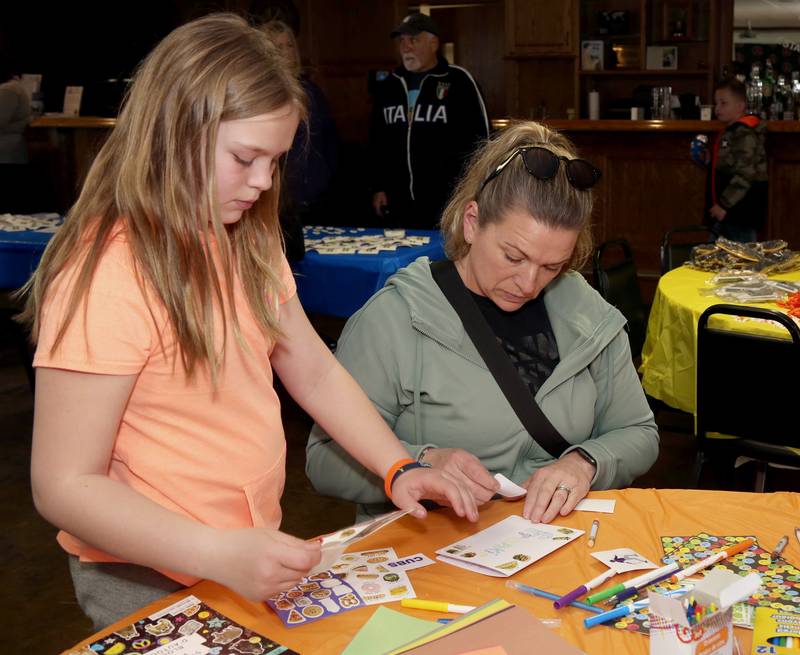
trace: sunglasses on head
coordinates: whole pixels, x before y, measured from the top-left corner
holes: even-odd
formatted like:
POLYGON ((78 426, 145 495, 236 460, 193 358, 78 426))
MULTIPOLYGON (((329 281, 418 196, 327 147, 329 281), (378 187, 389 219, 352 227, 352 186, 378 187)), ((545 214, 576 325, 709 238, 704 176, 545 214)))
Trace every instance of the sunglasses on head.
POLYGON ((548 180, 554 178, 557 174, 560 161, 564 162, 565 170, 569 183, 575 188, 581 190, 587 190, 594 186, 601 177, 601 172, 586 160, 580 159, 570 159, 566 157, 557 155, 545 147, 537 146, 527 146, 518 148, 508 157, 486 178, 481 187, 481 192, 489 182, 501 174, 504 170, 517 155, 521 155, 525 167, 529 174, 540 180, 548 180))

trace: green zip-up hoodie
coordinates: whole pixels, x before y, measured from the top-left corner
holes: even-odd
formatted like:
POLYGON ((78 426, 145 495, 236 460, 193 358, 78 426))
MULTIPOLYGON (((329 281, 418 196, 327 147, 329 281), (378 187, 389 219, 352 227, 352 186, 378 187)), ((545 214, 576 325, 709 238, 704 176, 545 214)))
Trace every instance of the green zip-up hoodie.
MULTIPOLYGON (((397 273, 347 322, 338 345, 337 358, 355 378, 414 458, 425 445, 464 449, 476 455, 492 474, 501 473, 520 484, 535 470, 555 461, 525 430, 466 333, 459 318, 431 276, 428 258, 421 258, 397 273)), ((625 486, 652 466, 658 455, 658 431, 632 362, 623 315, 599 296, 578 273, 566 271, 544 290, 544 302, 558 347, 560 362, 534 397, 546 415, 571 446, 564 454, 579 446, 593 456, 599 465, 591 488, 604 489, 625 486)), ((360 515, 384 511, 387 502, 382 481, 351 457, 316 424, 308 439, 306 472, 318 492, 374 507, 360 507, 360 515)))

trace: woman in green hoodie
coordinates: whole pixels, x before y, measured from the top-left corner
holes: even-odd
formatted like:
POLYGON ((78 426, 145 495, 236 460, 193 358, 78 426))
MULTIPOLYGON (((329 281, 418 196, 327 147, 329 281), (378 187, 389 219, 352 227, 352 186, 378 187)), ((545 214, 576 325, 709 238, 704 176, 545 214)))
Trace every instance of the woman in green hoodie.
MULTIPOLYGON (((476 152, 443 214, 442 227, 447 255, 457 271, 457 284, 463 284, 528 391, 563 441, 556 454, 541 435, 526 430, 465 330, 463 322, 434 279, 429 261, 423 257, 399 272, 348 321, 338 345, 337 358, 358 381, 412 456, 467 483, 479 503, 490 500, 499 487, 493 475, 499 472, 527 489, 522 515, 538 523, 568 514, 590 489, 623 487, 648 470, 658 456, 658 432, 632 363, 623 315, 599 296, 577 271, 591 251, 592 188, 601 173, 577 156, 569 139, 533 122, 519 122, 508 127, 476 152)), ((307 472, 317 491, 358 502, 360 515, 381 512, 387 502, 380 479, 362 468, 315 424, 307 448, 307 472)))

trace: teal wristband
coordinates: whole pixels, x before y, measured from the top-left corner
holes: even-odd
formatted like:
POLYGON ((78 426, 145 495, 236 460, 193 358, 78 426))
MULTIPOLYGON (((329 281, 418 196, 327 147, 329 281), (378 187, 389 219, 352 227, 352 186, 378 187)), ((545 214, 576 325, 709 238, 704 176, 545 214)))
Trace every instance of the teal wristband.
POLYGON ((432 465, 428 463, 416 461, 412 461, 399 467, 394 474, 391 481, 390 485, 390 489, 392 488, 397 478, 402 474, 408 471, 418 468, 432 468, 432 465))

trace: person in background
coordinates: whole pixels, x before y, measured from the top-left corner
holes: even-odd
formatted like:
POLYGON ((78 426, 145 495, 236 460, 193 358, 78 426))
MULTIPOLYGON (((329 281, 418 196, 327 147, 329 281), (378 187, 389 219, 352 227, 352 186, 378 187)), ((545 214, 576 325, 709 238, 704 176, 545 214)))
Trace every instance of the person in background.
POLYGON ((301 69, 300 55, 295 34, 286 23, 278 19, 272 19, 260 27, 282 52, 292 72, 298 77, 307 97, 308 119, 298 130, 291 148, 287 154, 284 172, 288 194, 283 194, 280 215, 286 241, 287 256, 290 261, 297 261, 304 256, 302 225, 326 224, 325 207, 330 185, 337 168, 339 140, 334 120, 330 108, 322 90, 301 69))
POLYGON ((466 160, 479 142, 489 136, 489 123, 483 98, 476 82, 466 69, 449 64, 439 52, 438 27, 428 15, 416 13, 406 16, 390 35, 396 42, 402 65, 393 72, 381 72, 375 85, 368 146, 369 171, 374 210, 380 217, 389 211, 386 221, 393 225, 431 229, 437 225, 442 211, 466 160))
POLYGON ((717 84, 714 91, 716 117, 726 125, 713 141, 710 152, 705 152, 704 159, 708 168, 706 202, 708 217, 716 233, 731 240, 741 242, 757 241, 758 233, 765 225, 767 206, 767 164, 765 146, 766 123, 757 116, 746 114, 746 89, 743 83, 734 78, 728 78, 717 84))
POLYGON ((4 52, 0 52, 0 213, 25 213, 33 200, 27 196, 30 192, 28 165, 28 152, 25 137, 25 131, 31 117, 31 104, 28 94, 14 71, 9 68, 12 59, 4 52))
MULTIPOLYGON (((599 296, 578 271, 591 251, 592 189, 600 174, 591 164, 578 158, 568 138, 534 122, 520 122, 505 129, 475 153, 441 218, 445 249, 460 283, 468 292, 465 302, 473 300, 502 350, 496 354, 509 360, 527 392, 561 436, 560 455, 555 458, 539 433, 527 432, 433 275, 440 265, 422 258, 401 270, 346 323, 335 355, 366 391, 383 418, 403 442, 409 455, 450 473, 466 484, 480 503, 491 499, 497 488, 493 474, 501 473, 528 490, 522 514, 536 523, 569 513, 590 489, 624 488, 653 465, 660 449, 657 429, 633 364, 623 315, 599 296)), ((307 473, 317 491, 359 503, 361 515, 376 513, 387 501, 379 478, 365 469, 333 442, 321 425, 313 426, 307 447, 307 473)))
POLYGON ((257 602, 297 583, 321 559, 320 541, 304 541, 279 531, 286 448, 273 370, 296 401, 375 474, 383 476, 395 504, 421 518, 426 512, 417 500, 426 497, 452 504, 457 515, 478 519, 471 493, 449 474, 415 464, 349 374, 336 361, 304 315, 283 250, 277 213, 280 179, 277 164, 290 147, 305 112, 305 93, 269 39, 237 16, 220 13, 179 26, 156 47, 139 67, 115 126, 92 165, 78 199, 48 247, 30 283, 24 316, 38 345, 34 361, 37 370, 31 472, 34 502, 41 515, 61 529, 57 540, 67 552, 78 603, 99 629, 165 594, 210 578, 257 602))

